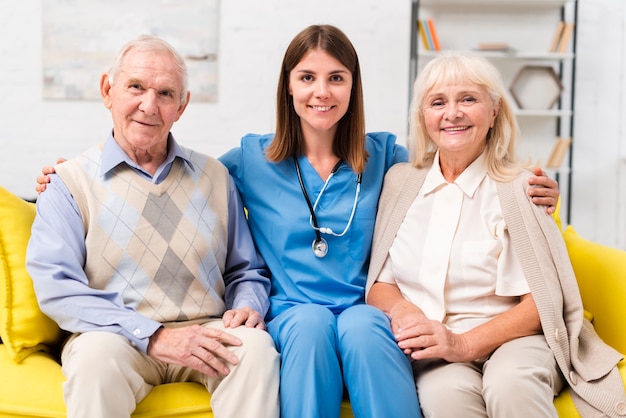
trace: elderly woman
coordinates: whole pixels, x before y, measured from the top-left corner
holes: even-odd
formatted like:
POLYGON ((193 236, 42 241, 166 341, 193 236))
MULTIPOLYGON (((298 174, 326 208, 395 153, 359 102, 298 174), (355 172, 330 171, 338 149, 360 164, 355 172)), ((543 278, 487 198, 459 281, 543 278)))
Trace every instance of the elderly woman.
POLYGON ((515 156, 515 141, 518 131, 514 114, 504 95, 502 79, 493 65, 478 56, 446 55, 433 59, 416 80, 410 118, 413 163, 398 164, 387 173, 379 207, 366 292, 367 302, 382 309, 390 318, 398 344, 413 361, 419 399, 425 417, 557 417, 552 398, 567 384, 571 385, 573 398, 582 416, 617 416, 616 408, 626 397, 616 366, 622 356, 600 340, 584 317, 577 285, 559 229, 547 213, 530 202, 526 188, 530 172, 522 168, 515 156))

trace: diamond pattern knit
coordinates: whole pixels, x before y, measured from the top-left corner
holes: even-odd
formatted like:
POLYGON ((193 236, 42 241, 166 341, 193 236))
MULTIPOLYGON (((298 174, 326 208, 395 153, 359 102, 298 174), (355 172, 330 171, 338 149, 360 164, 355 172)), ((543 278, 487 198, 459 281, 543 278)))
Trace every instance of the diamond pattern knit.
POLYGON ((228 212, 229 178, 227 171, 220 163, 210 157, 187 150, 193 169, 181 159, 176 159, 167 178, 158 185, 145 180, 124 163, 102 176, 100 172, 102 147, 98 146, 59 166, 57 171, 76 200, 85 226, 87 255, 85 269, 91 287, 117 292, 126 306, 160 322, 179 321, 221 315, 225 309, 223 276, 228 238, 228 212))

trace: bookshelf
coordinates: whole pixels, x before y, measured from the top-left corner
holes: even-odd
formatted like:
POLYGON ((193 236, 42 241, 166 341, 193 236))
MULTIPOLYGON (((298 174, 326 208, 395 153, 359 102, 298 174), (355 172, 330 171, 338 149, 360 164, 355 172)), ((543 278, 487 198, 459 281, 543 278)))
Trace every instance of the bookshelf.
POLYGON ((409 100, 412 94, 413 81, 421 69, 430 59, 443 52, 472 52, 483 55, 494 63, 501 71, 510 101, 515 107, 522 135, 517 148, 521 159, 541 166, 558 181, 561 194, 561 216, 568 223, 570 218, 572 158, 574 99, 577 5, 576 0, 412 0, 411 27, 410 85, 409 100), (532 103, 555 103, 541 108, 521 108, 514 96, 524 94, 528 98, 550 91, 552 95, 558 86, 557 100, 527 100, 532 103), (438 40, 439 50, 428 46, 417 22, 430 22, 436 33, 429 35, 438 40), (537 79, 529 78, 524 71, 538 69, 546 71, 536 71, 537 79), (561 156, 561 164, 555 164, 554 154, 561 156), (568 36, 561 36, 566 25, 570 28, 568 36), (544 77, 551 77, 555 86, 545 85, 551 81, 544 77), (563 147, 564 142, 568 145, 564 152, 563 147))

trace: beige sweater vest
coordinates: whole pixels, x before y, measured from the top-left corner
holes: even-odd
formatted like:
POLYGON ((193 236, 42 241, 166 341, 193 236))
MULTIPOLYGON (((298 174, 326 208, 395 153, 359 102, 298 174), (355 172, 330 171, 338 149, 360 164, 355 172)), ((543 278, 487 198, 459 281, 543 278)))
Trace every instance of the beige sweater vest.
POLYGON ((157 185, 143 178, 126 164, 121 164, 104 175, 100 173, 102 146, 97 146, 57 167, 57 172, 68 188, 78 205, 85 229, 86 262, 84 267, 91 287, 116 294, 123 299, 123 304, 150 318, 160 322, 182 321, 221 315, 225 311, 223 274, 225 267, 228 237, 228 203, 230 180, 226 167, 213 158, 185 149, 193 167, 177 157, 165 181, 157 185))

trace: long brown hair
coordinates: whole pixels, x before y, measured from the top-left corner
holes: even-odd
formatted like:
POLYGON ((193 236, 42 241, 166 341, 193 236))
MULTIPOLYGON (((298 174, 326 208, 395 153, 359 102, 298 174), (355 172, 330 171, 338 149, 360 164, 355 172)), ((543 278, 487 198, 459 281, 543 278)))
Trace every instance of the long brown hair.
POLYGON ((289 92, 289 79, 290 73, 308 51, 318 48, 332 56, 352 72, 352 86, 349 106, 345 115, 340 119, 333 143, 333 151, 341 159, 347 162, 355 172, 360 173, 364 170, 368 155, 365 149, 365 123, 363 97, 360 68, 357 54, 352 44, 346 35, 339 29, 330 25, 312 25, 303 30, 292 40, 285 53, 282 63, 277 92, 277 125, 274 139, 266 151, 266 156, 270 161, 279 162, 298 154, 302 152, 304 140, 299 116, 295 112, 292 97, 289 92))

